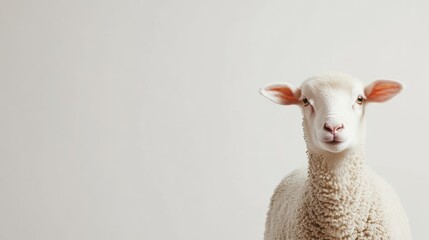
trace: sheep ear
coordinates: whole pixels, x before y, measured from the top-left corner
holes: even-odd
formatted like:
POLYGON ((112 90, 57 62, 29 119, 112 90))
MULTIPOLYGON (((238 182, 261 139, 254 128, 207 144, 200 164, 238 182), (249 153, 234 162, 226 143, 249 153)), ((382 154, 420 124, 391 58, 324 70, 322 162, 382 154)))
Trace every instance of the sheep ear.
POLYGON ((300 100, 299 100, 301 92, 299 88, 296 88, 288 84, 284 83, 271 83, 261 88, 259 92, 264 96, 276 103, 283 105, 291 105, 300 103, 300 100))
POLYGON ((384 102, 391 99, 392 98, 400 92, 403 88, 404 87, 402 83, 396 81, 390 80, 377 80, 365 87, 365 90, 366 100, 370 102, 384 102))

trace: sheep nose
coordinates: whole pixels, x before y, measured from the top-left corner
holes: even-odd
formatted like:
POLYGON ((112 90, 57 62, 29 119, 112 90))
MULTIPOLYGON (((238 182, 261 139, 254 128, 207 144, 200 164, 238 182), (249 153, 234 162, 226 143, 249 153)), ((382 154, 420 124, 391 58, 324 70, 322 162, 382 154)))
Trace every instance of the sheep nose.
POLYGON ((335 134, 335 133, 343 128, 344 128, 344 124, 340 123, 342 124, 338 124, 334 126, 327 123, 325 123, 324 128, 327 131, 333 134, 335 134))

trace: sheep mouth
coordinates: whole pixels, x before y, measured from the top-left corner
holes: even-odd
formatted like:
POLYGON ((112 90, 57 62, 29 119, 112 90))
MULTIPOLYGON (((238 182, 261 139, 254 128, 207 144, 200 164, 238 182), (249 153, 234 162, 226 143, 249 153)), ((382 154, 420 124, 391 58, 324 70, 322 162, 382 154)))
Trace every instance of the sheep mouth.
POLYGON ((346 139, 345 141, 341 139, 340 141, 335 139, 336 140, 330 139, 332 140, 324 141, 322 142, 320 148, 329 152, 336 153, 342 152, 344 150, 350 146, 348 146, 348 142, 346 139))
POLYGON ((325 141, 326 144, 333 145, 338 145, 344 142, 341 141, 333 140, 331 141, 325 141))
POLYGON ((338 145, 345 142, 344 139, 339 139, 339 138, 335 136, 333 137, 323 138, 319 138, 319 141, 323 142, 324 144, 333 145, 338 145))

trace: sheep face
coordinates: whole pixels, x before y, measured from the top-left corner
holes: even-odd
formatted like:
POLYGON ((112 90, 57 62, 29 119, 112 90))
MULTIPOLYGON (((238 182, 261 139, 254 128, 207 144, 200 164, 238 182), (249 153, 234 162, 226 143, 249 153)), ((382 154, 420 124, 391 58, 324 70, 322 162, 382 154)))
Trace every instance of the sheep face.
POLYGON ((304 118, 303 122, 305 135, 307 140, 307 144, 314 150, 321 150, 336 153, 352 148, 362 141, 364 133, 364 88, 362 82, 347 76, 342 76, 334 77, 330 75, 327 76, 323 75, 308 79, 302 84, 300 96, 299 100, 302 102, 301 106, 304 118))
POLYGON ((306 80, 299 88, 295 88, 289 84, 279 83, 270 84, 261 89, 260 93, 275 102, 284 105, 297 105, 301 107, 304 118, 303 123, 305 135, 308 147, 314 151, 320 151, 334 153, 339 153, 363 143, 365 131, 364 122, 364 115, 366 103, 371 102, 384 102, 400 92, 402 85, 398 82, 387 80, 378 80, 366 87, 357 79, 345 74, 339 73, 329 73, 312 77, 306 80))

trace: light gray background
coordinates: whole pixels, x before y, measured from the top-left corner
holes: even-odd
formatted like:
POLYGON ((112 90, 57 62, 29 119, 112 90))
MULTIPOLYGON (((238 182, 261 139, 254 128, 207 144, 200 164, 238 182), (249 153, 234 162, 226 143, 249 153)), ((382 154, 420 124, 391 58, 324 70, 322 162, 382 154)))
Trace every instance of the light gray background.
POLYGON ((427 238, 429 164, 427 154, 429 83, 429 4, 424 1, 259 1, 238 0, 224 1, 97 1, 93 0, 63 1, 52 0, 28 1, 1 0, 0 8, 0 239, 74 239, 214 239, 262 239, 266 212, 273 189, 288 172, 306 164, 299 108, 275 105, 258 94, 260 86, 273 81, 286 81, 297 85, 310 75, 329 70, 339 70, 356 76, 368 83, 378 78, 396 79, 405 83, 408 89, 389 103, 368 106, 367 162, 396 188, 408 213, 415 240, 427 238))

